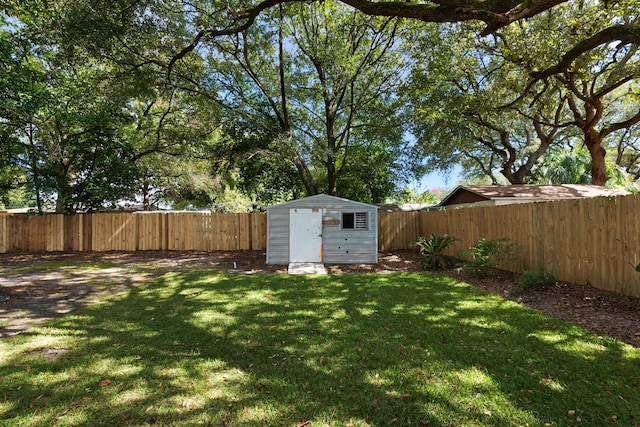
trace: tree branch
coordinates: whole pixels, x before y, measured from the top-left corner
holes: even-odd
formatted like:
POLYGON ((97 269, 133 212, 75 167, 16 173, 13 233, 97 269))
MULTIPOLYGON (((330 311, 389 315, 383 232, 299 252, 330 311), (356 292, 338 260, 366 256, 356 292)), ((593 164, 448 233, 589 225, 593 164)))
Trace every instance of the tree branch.
POLYGON ((196 48, 204 38, 213 38, 221 36, 237 34, 246 30, 252 26, 258 16, 265 10, 283 3, 300 2, 305 0, 265 0, 254 7, 243 11, 232 13, 233 19, 232 24, 222 29, 209 29, 201 30, 197 33, 192 42, 181 50, 170 59, 167 69, 167 75, 169 79, 172 70, 176 63, 196 48))
POLYGON ((534 0, 523 2, 516 0, 499 0, 491 2, 468 0, 433 0, 427 3, 399 2, 379 2, 367 0, 339 0, 342 2, 368 15, 401 17, 414 19, 426 22, 435 22, 439 23, 477 20, 485 22, 487 26, 480 35, 485 36, 515 21, 536 15, 557 5, 565 2, 565 0, 534 0))
POLYGON ((532 74, 533 80, 529 85, 530 88, 536 81, 547 79, 553 75, 565 72, 577 58, 583 54, 604 44, 612 43, 618 41, 624 44, 640 44, 640 26, 636 25, 616 25, 607 28, 580 42, 562 56, 561 60, 554 66, 541 72, 532 74))
MULTIPOLYGON (((367 15, 408 18, 422 21, 439 23, 478 20, 488 24, 481 34, 484 37, 513 22, 534 16, 555 6, 568 0, 529 0, 525 2, 518 0, 496 0, 489 2, 482 0, 432 0, 425 3, 418 3, 401 1, 339 0, 367 15)), ((258 16, 265 10, 286 3, 317 1, 315 0, 264 0, 253 7, 240 11, 230 13, 232 20, 231 24, 221 29, 204 29, 199 31, 190 43, 173 56, 169 62, 167 69, 168 77, 176 63, 198 47, 204 38, 212 38, 240 33, 252 26, 258 16)))

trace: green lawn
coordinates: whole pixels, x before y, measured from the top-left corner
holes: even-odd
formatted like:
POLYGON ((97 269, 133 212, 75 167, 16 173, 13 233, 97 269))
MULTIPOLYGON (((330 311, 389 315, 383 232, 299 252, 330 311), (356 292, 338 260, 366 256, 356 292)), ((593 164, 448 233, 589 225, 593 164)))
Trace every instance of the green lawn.
POLYGON ((271 275, 236 275, 205 271, 169 274, 130 291, 13 338, 0 340, 0 425, 84 425, 345 426, 486 426, 571 426, 640 425, 640 351, 622 343, 598 336, 449 278, 423 273, 379 275, 301 276, 271 275))

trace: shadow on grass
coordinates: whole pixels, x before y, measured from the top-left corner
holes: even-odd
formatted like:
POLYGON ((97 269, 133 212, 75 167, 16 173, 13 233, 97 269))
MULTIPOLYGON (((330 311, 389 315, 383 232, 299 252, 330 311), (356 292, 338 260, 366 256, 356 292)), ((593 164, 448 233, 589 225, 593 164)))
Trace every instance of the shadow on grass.
POLYGON ((638 351, 616 341, 598 338, 579 328, 550 318, 448 278, 424 274, 358 275, 325 276, 227 275, 210 272, 194 272, 168 275, 45 327, 0 343, 0 351, 7 356, 0 366, 0 422, 31 425, 319 425, 470 425, 637 425, 640 421, 640 356, 638 351), (61 356, 49 361, 41 352, 49 348, 61 350, 61 356))

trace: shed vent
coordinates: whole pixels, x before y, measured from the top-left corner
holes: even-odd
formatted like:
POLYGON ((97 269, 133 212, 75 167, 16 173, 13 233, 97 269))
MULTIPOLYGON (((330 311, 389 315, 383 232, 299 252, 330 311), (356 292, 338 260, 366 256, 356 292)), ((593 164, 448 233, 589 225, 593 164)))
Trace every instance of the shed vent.
POLYGON ((348 213, 342 213, 342 229, 368 230, 368 216, 366 212, 357 212, 353 213, 352 212, 348 213))

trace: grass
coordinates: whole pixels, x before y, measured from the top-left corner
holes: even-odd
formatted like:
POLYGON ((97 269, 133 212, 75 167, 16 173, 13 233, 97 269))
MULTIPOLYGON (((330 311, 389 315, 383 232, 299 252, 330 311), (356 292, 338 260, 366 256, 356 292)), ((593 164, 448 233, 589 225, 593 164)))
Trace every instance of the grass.
POLYGON ((66 271, 81 271, 87 269, 103 269, 120 266, 116 263, 104 262, 96 262, 74 263, 72 264, 68 261, 47 261, 31 265, 12 268, 10 271, 12 274, 22 274, 43 271, 48 271, 54 269, 62 269, 66 271))
POLYGON ((24 426, 111 425, 316 426, 521 426, 595 426, 640 424, 640 351, 620 342, 595 335, 454 280, 429 273, 327 276, 235 275, 206 271, 168 274, 118 296, 12 338, 0 340, 0 425, 24 426))

